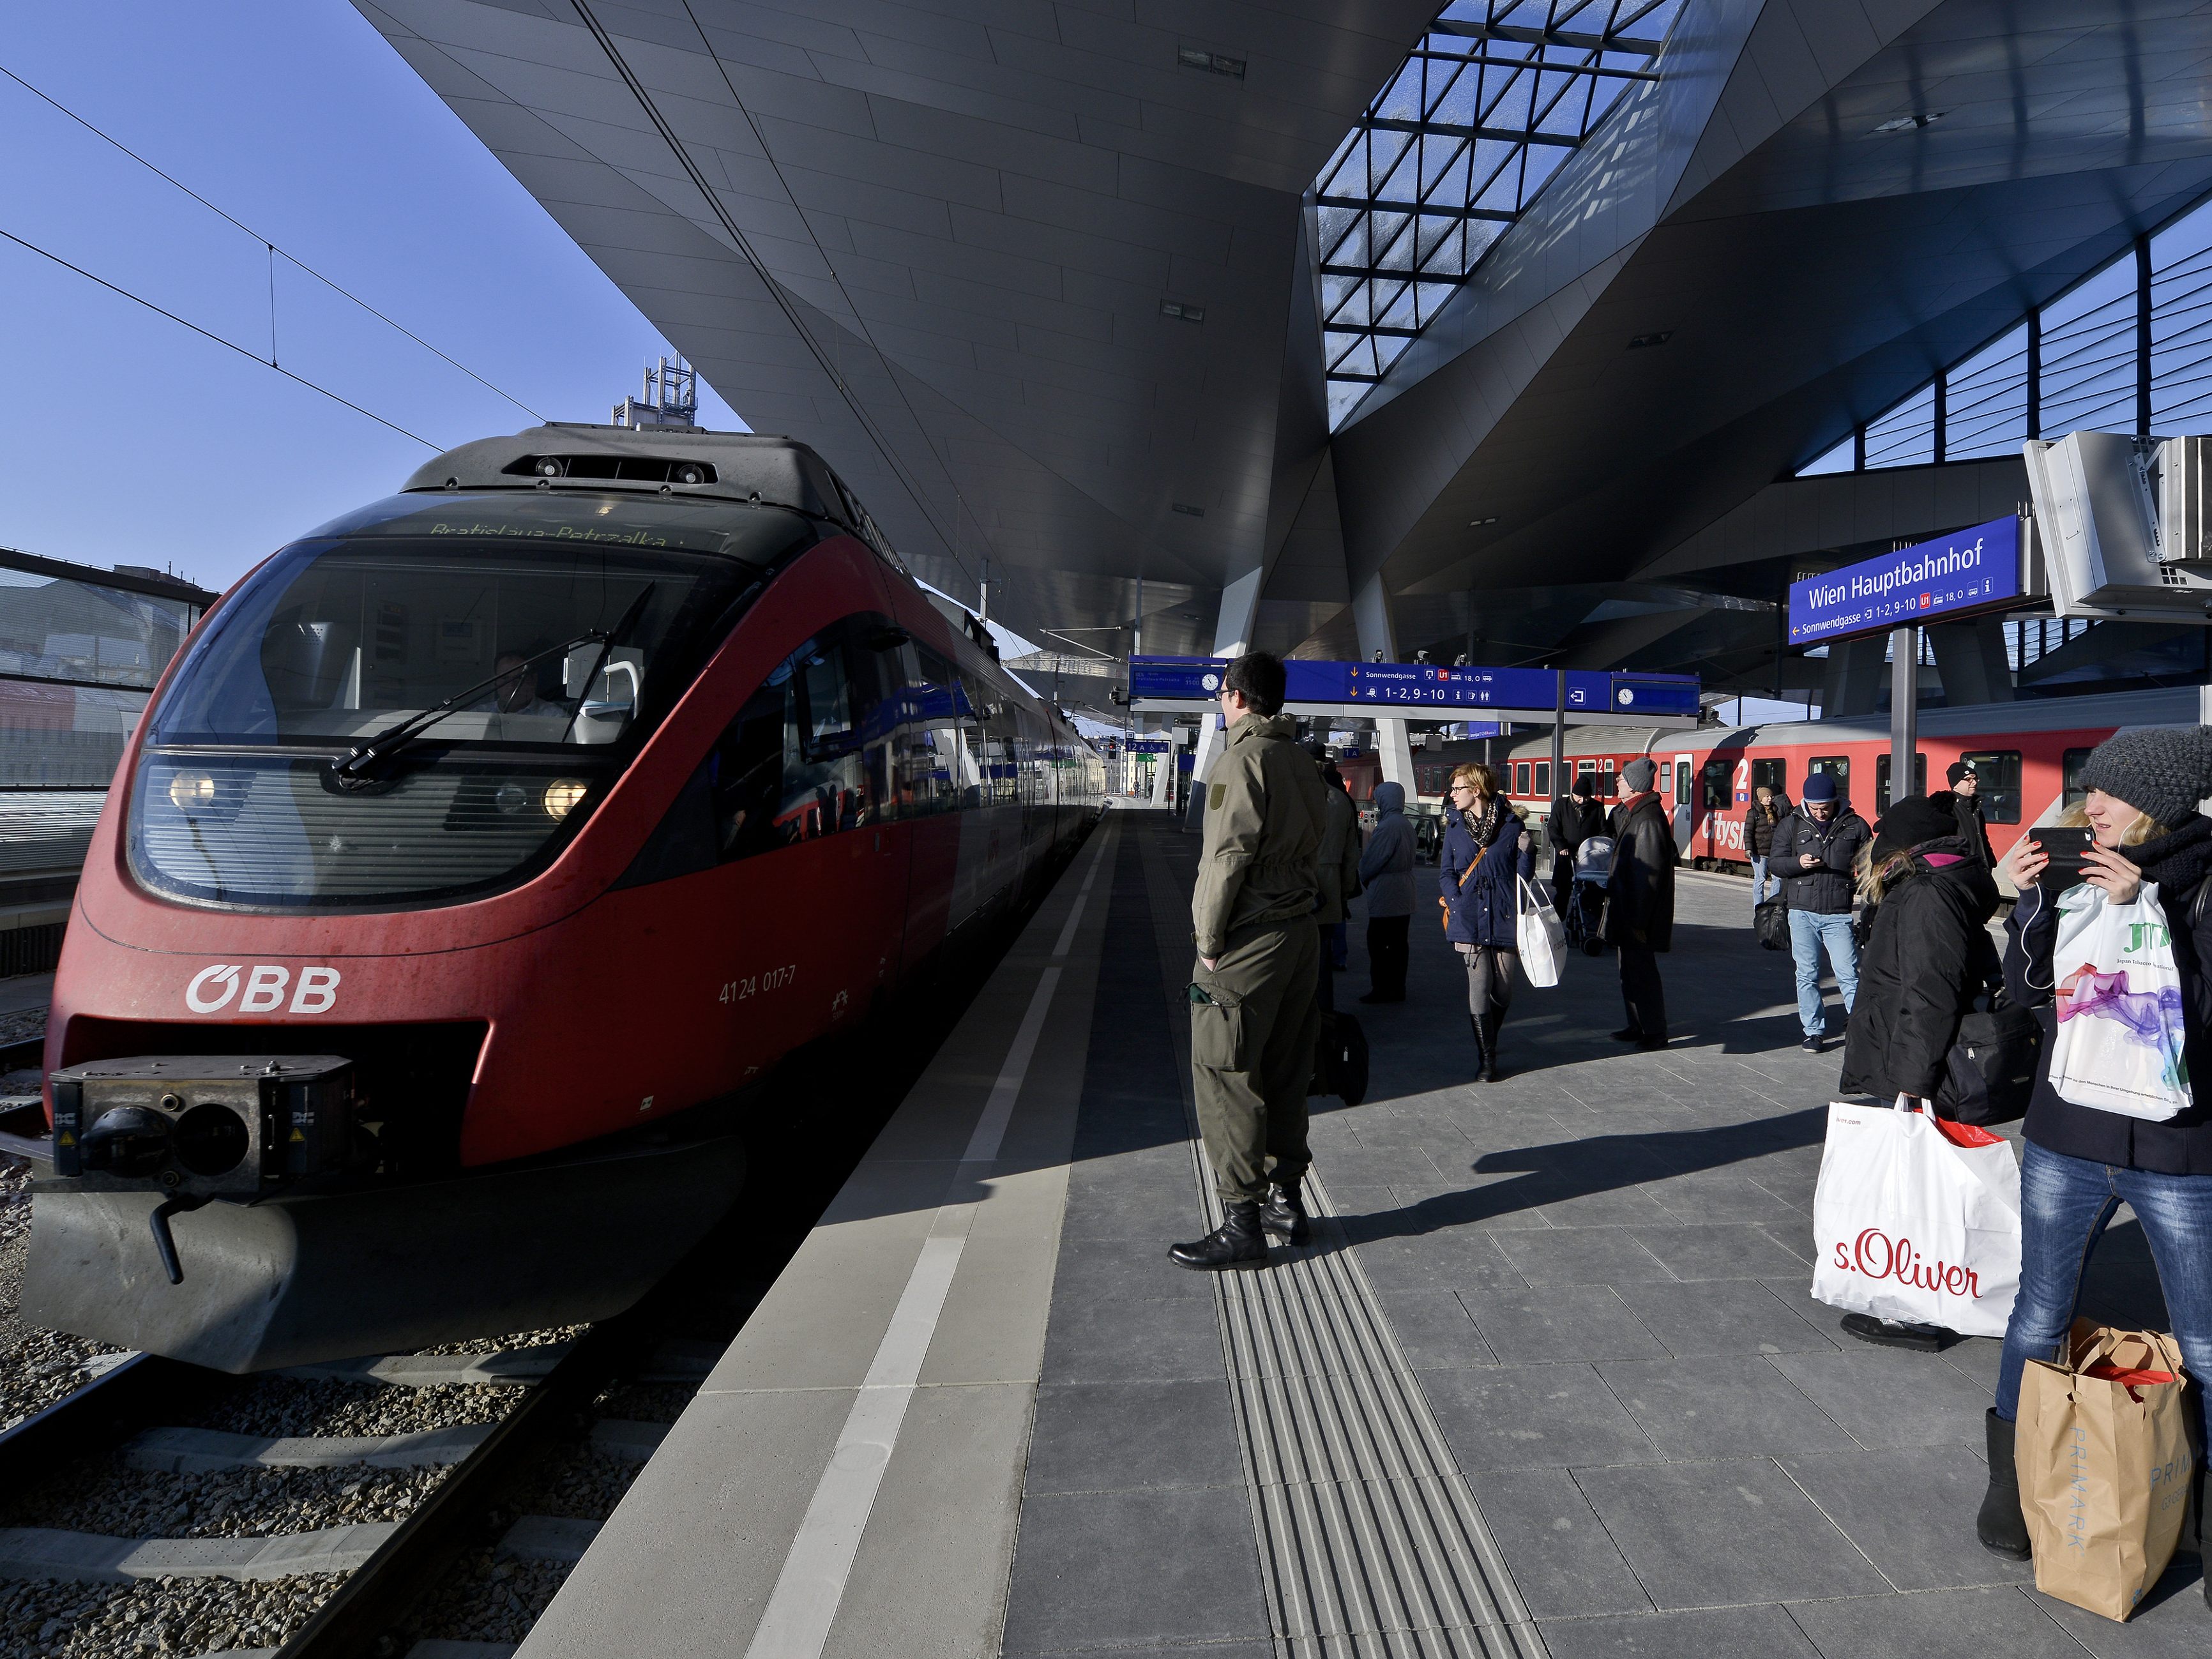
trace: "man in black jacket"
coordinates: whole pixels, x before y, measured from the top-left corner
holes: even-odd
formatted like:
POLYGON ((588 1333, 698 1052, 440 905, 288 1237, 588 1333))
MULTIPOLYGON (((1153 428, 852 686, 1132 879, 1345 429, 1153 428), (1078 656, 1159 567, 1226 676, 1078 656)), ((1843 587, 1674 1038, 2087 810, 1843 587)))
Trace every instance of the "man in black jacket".
POLYGON ((1995 857, 1985 825, 1984 806, 1980 795, 1978 775, 1968 763, 1963 760, 1952 764, 1947 770, 1948 790, 1930 793, 1928 798, 1938 808, 1953 815, 1958 834, 1968 842, 1968 850, 1986 868, 1995 867, 1995 857))
POLYGON ((1672 828, 1654 790, 1657 767, 1647 756, 1629 762, 1619 776, 1625 797, 1611 815, 1607 825, 1614 842, 1604 920, 1605 940, 1617 950, 1627 1024, 1613 1036, 1646 1049, 1663 1048, 1668 1040, 1664 993, 1655 956, 1670 950, 1674 900, 1674 871, 1678 860, 1672 828))
POLYGON ((1576 779, 1571 793, 1562 793, 1553 803, 1546 826, 1546 838, 1553 853, 1553 883, 1559 902, 1565 905, 1572 878, 1574 854, 1583 840, 1605 833, 1606 811, 1595 799, 1594 774, 1583 774, 1576 779))
POLYGON ((1820 983, 1821 951, 1825 947, 1849 1016, 1857 987, 1857 945, 1852 931, 1854 860, 1870 836, 1867 823, 1841 799, 1834 775, 1817 772, 1807 778, 1800 806, 1776 827, 1768 866, 1781 879, 1788 908, 1804 1049, 1820 1053, 1826 1035, 1824 1006, 1820 983))

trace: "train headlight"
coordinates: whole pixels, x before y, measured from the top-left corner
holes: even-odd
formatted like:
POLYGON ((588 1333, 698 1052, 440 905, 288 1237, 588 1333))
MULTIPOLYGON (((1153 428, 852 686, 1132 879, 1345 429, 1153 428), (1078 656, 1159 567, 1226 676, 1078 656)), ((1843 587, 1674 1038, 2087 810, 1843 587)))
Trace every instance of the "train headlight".
POLYGON ((513 782, 501 784, 494 793, 493 799, 497 810, 503 814, 512 815, 523 810, 528 804, 528 793, 521 785, 513 782))
POLYGON ((179 769, 172 774, 167 790, 169 799, 178 810, 188 813, 210 810, 216 804, 216 786, 213 776, 209 772, 194 769, 179 769))
POLYGON ((580 780, 562 779, 550 782, 544 790, 542 800, 544 810, 556 822, 565 819, 584 797, 588 786, 580 780))

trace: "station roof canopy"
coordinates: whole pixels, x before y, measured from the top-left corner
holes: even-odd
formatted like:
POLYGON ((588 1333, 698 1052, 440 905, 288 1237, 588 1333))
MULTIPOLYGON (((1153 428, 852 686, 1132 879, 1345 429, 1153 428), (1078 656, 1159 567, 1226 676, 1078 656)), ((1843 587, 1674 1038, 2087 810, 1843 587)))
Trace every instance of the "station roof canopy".
POLYGON ((988 574, 994 617, 1070 656, 1126 653, 1142 583, 1146 651, 1206 653, 1236 640, 1317 658, 1466 652, 1477 662, 1671 670, 1759 684, 1779 647, 1776 600, 1796 555, 1869 550, 1985 519, 2026 495, 2017 459, 1781 482, 2212 191, 2212 4, 2024 0, 1201 0, 1111 5, 1039 0, 355 0, 364 15, 737 410, 821 449, 923 577, 971 604, 988 574))

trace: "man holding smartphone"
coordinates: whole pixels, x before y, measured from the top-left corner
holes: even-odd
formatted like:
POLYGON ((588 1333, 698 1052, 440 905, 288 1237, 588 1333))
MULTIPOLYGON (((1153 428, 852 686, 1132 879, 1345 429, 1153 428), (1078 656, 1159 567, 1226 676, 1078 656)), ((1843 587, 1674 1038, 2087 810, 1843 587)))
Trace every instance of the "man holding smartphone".
POLYGON ((1858 953, 1852 927, 1855 858, 1871 834, 1867 824, 1842 799, 1833 774, 1814 773, 1807 778, 1799 806, 1775 827, 1768 862, 1770 872, 1780 877, 1788 908, 1804 1050, 1820 1053, 1826 1038, 1824 1004, 1820 985, 1821 951, 1826 950, 1848 1015, 1856 994, 1858 953))

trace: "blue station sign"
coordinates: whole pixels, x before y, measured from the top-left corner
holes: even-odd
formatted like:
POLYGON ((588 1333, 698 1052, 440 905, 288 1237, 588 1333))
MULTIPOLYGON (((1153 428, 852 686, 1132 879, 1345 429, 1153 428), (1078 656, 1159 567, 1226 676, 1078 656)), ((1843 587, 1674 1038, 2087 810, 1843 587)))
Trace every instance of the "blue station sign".
POLYGON ((1800 647, 1928 621, 1946 619, 2020 604, 2022 595, 2020 523, 2016 515, 2008 516, 1790 585, 1788 603, 1789 643, 1800 647))
MULTIPOLYGON (((1421 710, 1508 709, 1534 719, 1549 715, 1559 693, 1554 670, 1290 659, 1286 663, 1285 704, 1295 708, 1318 705, 1337 709, 1393 708, 1421 710)), ((1565 695, 1567 713, 1578 716, 1695 718, 1699 711, 1700 681, 1698 677, 1568 670, 1565 695)), ((1224 659, 1139 656, 1131 661, 1131 702, 1203 703, 1218 695, 1227 664, 1224 659)))

